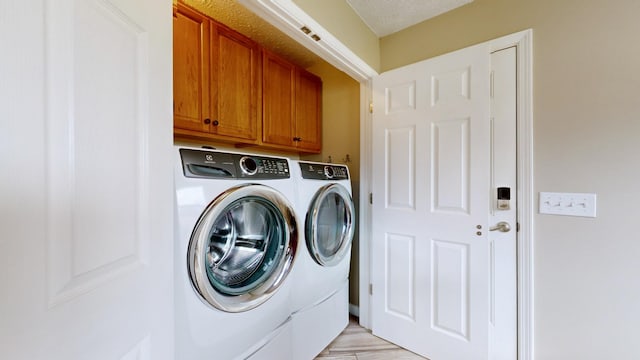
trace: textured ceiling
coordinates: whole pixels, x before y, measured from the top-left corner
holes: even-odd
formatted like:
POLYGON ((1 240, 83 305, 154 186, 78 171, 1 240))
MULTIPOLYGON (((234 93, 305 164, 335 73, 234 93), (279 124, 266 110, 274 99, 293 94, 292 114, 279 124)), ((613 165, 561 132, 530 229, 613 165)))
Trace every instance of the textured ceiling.
POLYGON ((379 38, 393 33, 466 4, 474 0, 346 0, 347 2, 379 38))

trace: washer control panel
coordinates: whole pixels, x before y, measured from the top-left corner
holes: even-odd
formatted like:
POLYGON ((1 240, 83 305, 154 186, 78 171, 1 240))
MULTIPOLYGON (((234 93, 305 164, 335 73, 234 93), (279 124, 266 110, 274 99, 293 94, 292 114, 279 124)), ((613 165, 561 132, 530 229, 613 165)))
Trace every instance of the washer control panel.
POLYGON ((249 156, 242 156, 239 162, 239 166, 241 170, 240 178, 247 177, 265 179, 284 178, 288 178, 290 177, 288 160, 284 158, 276 158, 251 155, 249 156))
POLYGON ((283 179, 290 178, 289 165, 288 159, 256 155, 249 155, 206 150, 199 150, 183 148, 179 150, 182 161, 183 172, 186 177, 202 178, 259 179, 283 179))
POLYGON ((345 180, 349 179, 349 174, 347 165, 328 164, 310 163, 303 162, 299 162, 301 170, 302 176, 304 179, 327 180, 345 180))

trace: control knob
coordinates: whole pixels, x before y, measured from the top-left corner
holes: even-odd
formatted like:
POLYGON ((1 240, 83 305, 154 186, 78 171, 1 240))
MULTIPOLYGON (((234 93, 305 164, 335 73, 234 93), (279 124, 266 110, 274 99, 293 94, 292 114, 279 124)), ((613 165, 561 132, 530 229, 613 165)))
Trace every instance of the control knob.
POLYGON ((332 179, 333 178, 335 174, 334 175, 334 170, 332 166, 325 166, 324 169, 324 173, 325 175, 328 179, 332 179))
POLYGON ((258 167, 257 163, 254 158, 247 156, 245 156, 240 159, 240 165, 242 172, 248 175, 252 175, 256 174, 258 167))

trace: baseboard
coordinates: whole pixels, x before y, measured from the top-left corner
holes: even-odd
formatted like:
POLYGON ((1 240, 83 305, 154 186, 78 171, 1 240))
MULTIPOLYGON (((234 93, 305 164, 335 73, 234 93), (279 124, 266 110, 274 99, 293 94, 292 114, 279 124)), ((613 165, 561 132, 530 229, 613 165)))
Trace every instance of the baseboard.
POLYGON ((350 303, 349 306, 349 314, 355 316, 355 317, 359 317, 359 307, 350 303))

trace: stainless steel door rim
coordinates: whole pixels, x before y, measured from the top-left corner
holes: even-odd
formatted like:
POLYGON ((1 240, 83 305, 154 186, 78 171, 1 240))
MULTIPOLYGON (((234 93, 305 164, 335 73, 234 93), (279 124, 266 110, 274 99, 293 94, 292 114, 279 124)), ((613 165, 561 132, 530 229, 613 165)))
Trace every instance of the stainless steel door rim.
POLYGON ((345 187, 336 183, 322 186, 316 193, 309 207, 307 214, 305 226, 306 244, 314 260, 322 266, 333 266, 339 263, 349 251, 355 230, 355 209, 350 193, 345 187))
POLYGON ((291 269, 298 243, 298 228, 292 206, 280 192, 268 186, 257 184, 246 184, 231 188, 219 195, 206 207, 196 224, 190 239, 187 259, 190 277, 194 288, 205 303, 217 309, 228 312, 240 312, 252 309, 267 301, 282 284, 291 269))

